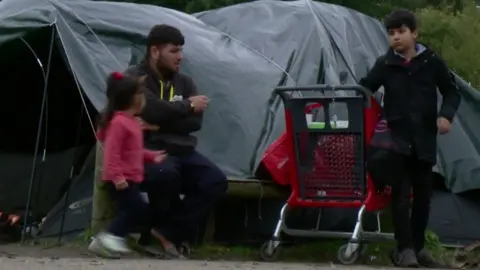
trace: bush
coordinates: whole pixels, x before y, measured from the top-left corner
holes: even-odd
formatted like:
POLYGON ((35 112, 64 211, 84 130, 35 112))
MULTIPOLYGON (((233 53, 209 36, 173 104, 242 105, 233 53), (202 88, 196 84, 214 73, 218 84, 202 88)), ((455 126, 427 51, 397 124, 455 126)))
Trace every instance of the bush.
POLYGON ((462 11, 455 12, 450 8, 437 9, 427 8, 417 10, 417 14, 420 25, 419 35, 420 41, 440 54, 447 63, 457 74, 468 82, 476 89, 480 89, 480 9, 477 9, 473 1, 469 1, 464 4, 462 11))

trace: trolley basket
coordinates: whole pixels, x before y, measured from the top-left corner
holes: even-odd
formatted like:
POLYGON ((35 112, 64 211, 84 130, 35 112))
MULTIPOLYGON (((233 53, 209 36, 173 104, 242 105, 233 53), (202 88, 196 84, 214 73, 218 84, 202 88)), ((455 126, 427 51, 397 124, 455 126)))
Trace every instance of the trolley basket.
POLYGON ((359 85, 343 85, 337 86, 316 85, 312 86, 279 87, 274 90, 282 98, 285 108, 286 128, 292 142, 291 156, 295 159, 292 170, 294 174, 291 182, 296 204, 322 207, 327 204, 334 207, 360 207, 366 196, 365 135, 364 118, 365 108, 370 106, 370 92, 359 85))

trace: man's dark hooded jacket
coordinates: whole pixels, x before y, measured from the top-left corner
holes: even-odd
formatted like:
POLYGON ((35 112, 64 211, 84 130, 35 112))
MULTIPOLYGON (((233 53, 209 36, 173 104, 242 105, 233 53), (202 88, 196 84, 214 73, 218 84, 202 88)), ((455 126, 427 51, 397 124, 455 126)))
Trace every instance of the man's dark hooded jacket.
POLYGON ((384 112, 393 137, 401 153, 411 155, 414 149, 418 158, 436 164, 437 118, 443 117, 452 122, 461 100, 453 75, 444 62, 437 54, 421 45, 417 45, 417 55, 408 62, 391 49, 382 57, 378 58, 372 69, 367 76, 360 81, 361 85, 375 92, 383 85, 385 91, 384 100, 384 112), (439 112, 437 107, 437 87, 443 98, 439 112))
POLYGON ((145 147, 150 149, 165 150, 172 155, 181 155, 193 152, 197 144, 197 138, 190 134, 201 129, 202 117, 202 113, 195 113, 188 98, 198 94, 196 87, 191 78, 178 73, 173 75, 164 86, 163 97, 160 97, 161 89, 162 85, 158 76, 150 67, 145 60, 138 65, 129 67, 126 72, 127 73, 138 76, 147 76, 145 80, 146 90, 146 105, 141 116, 144 121, 150 124, 159 126, 161 128, 157 131, 145 131, 145 147), (169 101, 171 96, 170 89, 170 85, 173 85, 173 95, 178 96, 182 96, 183 99, 179 101, 169 101))

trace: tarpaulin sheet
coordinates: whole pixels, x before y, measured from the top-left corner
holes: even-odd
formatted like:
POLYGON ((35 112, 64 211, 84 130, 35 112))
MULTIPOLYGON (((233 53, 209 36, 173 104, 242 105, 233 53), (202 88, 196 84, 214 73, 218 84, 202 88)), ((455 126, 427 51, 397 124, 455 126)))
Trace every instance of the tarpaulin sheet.
MULTIPOLYGON (((50 0, 46 1, 30 0, 5 0, 0 3, 0 47, 8 41, 42 28, 53 26, 57 32, 57 43, 65 52, 65 60, 93 105, 99 110, 105 105, 105 78, 112 70, 122 70, 142 59, 145 51, 145 38, 152 25, 164 23, 178 27, 186 36, 182 72, 192 76, 201 93, 210 96, 212 103, 205 116, 203 128, 199 133, 199 149, 221 167, 228 175, 240 178, 253 176, 264 151, 284 131, 284 119, 282 105, 279 99, 273 95, 273 88, 278 85, 300 85, 321 83, 338 84, 340 71, 348 71, 350 84, 365 75, 378 56, 385 52, 387 45, 387 38, 381 23, 372 18, 349 9, 338 6, 310 1, 259 1, 201 13, 193 16, 177 11, 155 6, 95 1, 50 0)), ((454 131, 440 139, 439 165, 447 177, 449 187, 457 192, 480 187, 480 179, 477 174, 479 167, 478 143, 474 136, 479 128, 474 122, 479 114, 475 103, 479 100, 466 85, 463 89, 464 101, 454 124, 454 131)))
POLYGON ((462 101, 454 121, 451 132, 438 138, 438 146, 437 165, 439 173, 443 175, 445 179, 445 186, 453 193, 462 193, 468 191, 480 189, 480 137, 477 135, 480 134, 480 125, 478 124, 480 117, 480 94, 477 90, 472 88, 468 83, 457 77, 456 80, 462 97, 462 101))

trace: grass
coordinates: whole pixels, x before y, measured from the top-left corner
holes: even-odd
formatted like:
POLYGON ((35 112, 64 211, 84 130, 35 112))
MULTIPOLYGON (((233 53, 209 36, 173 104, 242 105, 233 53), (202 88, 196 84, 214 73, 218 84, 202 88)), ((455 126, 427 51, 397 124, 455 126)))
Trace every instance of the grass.
MULTIPOLYGON (((348 242, 344 240, 319 240, 310 242, 286 245, 282 247, 281 254, 278 261, 289 262, 331 263, 337 263, 337 252, 340 246, 348 242)), ((259 247, 245 246, 236 246, 230 247, 208 244, 193 250, 191 258, 205 260, 238 260, 259 261, 259 247)), ((366 249, 357 264, 373 265, 380 266, 392 265, 390 258, 390 253, 396 245, 392 242, 371 242, 366 244, 366 249)), ((427 236, 427 245, 433 256, 447 265, 452 267, 461 265, 457 257, 459 253, 459 249, 446 248, 441 246, 436 236, 432 233, 428 231, 427 236)), ((480 252, 477 251, 468 255, 468 257, 480 258, 480 252)), ((472 265, 471 258, 469 264, 472 265)))
MULTIPOLYGON (((347 242, 341 241, 323 240, 325 241, 317 241, 309 243, 303 243, 292 245, 281 246, 281 253, 279 257, 279 261, 290 262, 302 262, 323 263, 336 261, 336 255, 339 247, 347 242)), ((259 261, 259 248, 242 246, 229 247, 214 245, 205 245, 192 251, 192 258, 197 259, 220 260, 248 260, 259 261)), ((367 245, 367 249, 361 260, 361 263, 382 265, 389 264, 388 254, 380 251, 391 249, 393 247, 392 243, 374 243, 367 245)))

